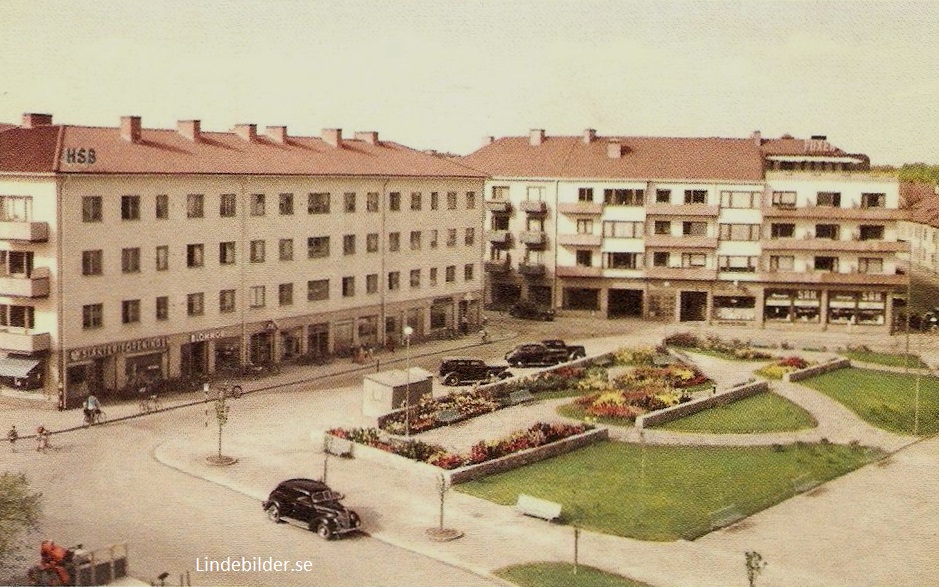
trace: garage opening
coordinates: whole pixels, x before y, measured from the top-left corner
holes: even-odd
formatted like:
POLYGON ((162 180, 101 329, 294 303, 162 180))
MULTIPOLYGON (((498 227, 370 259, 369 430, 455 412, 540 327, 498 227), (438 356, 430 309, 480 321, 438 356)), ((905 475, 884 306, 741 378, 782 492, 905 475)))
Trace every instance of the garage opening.
POLYGON ((608 317, 612 318, 623 317, 638 317, 642 316, 643 304, 643 290, 611 289, 608 292, 608 317))
POLYGON ((563 288, 563 308, 573 310, 599 310, 599 289, 585 288, 563 288))
POLYGON ((492 283, 491 290, 492 295, 491 299, 493 308, 507 308, 519 301, 521 297, 521 287, 518 285, 502 283, 492 283))
POLYGON ((680 295, 680 313, 679 320, 683 322, 686 321, 704 321, 706 318, 707 292, 682 291, 680 295))

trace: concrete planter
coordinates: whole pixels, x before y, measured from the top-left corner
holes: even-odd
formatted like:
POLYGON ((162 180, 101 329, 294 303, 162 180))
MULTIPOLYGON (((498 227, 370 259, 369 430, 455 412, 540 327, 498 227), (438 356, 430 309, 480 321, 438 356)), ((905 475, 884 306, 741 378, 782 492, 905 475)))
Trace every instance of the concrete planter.
POLYGON ((645 427, 659 425, 679 419, 707 409, 728 404, 738 400, 770 390, 767 381, 741 384, 721 393, 652 412, 637 417, 635 425, 638 430, 645 427))
POLYGON ((817 365, 813 365, 803 369, 783 374, 783 381, 788 382, 794 382, 817 376, 825 373, 852 366, 850 360, 845 358, 835 358, 827 362, 817 365))

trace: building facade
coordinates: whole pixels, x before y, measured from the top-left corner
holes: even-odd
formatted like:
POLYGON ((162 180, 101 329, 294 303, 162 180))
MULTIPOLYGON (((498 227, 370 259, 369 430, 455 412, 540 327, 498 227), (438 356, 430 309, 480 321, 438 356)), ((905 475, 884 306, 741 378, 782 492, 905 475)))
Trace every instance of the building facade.
POLYGON ((50 115, 26 114, 20 126, 0 126, 0 354, 0 379, 6 386, 63 393, 70 403, 92 390, 105 395, 147 381, 177 377, 200 378, 248 363, 279 362, 303 355, 348 354, 353 347, 402 343, 403 326, 410 325, 417 340, 480 320, 483 174, 445 159, 379 139, 376 132, 356 133, 354 139, 344 138, 340 129, 325 129, 321 137, 291 137, 285 127, 269 127, 263 136, 249 123, 223 133, 201 131, 199 121, 181 121, 175 130, 141 128, 140 117, 124 117, 115 129, 52 124, 50 115))
POLYGON ((763 325, 778 323, 822 329, 832 327, 890 329, 893 319, 893 297, 906 283, 895 257, 908 246, 898 240, 897 226, 901 216, 897 180, 870 174, 867 156, 848 154, 830 145, 824 137, 764 139, 757 132, 747 139, 700 138, 600 137, 590 128, 580 137, 550 137, 538 128, 527 137, 486 138, 484 146, 461 161, 490 175, 485 187, 487 303, 504 306, 523 298, 571 312, 587 312, 608 317, 630 316, 663 321, 707 321, 763 325))
POLYGON ((910 244, 909 260, 915 266, 933 273, 939 273, 939 187, 923 183, 915 183, 903 182, 901 186, 901 196, 907 205, 908 211, 908 218, 901 222, 899 227, 900 237, 910 244))

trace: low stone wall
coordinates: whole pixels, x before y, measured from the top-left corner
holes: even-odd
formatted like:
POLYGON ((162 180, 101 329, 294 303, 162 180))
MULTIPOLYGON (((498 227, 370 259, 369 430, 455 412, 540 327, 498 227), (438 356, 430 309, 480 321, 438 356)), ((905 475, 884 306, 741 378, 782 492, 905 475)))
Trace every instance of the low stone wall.
POLYGON ((769 384, 765 381, 757 381, 740 384, 728 390, 712 396, 698 399, 660 410, 641 415, 636 420, 636 428, 640 429, 658 425, 682 418, 707 409, 728 404, 769 390, 769 384))
POLYGON ((804 369, 799 370, 783 374, 783 381, 788 382, 794 382, 813 377, 829 372, 843 368, 847 368, 851 366, 851 360, 844 358, 834 358, 828 362, 810 366, 804 369))

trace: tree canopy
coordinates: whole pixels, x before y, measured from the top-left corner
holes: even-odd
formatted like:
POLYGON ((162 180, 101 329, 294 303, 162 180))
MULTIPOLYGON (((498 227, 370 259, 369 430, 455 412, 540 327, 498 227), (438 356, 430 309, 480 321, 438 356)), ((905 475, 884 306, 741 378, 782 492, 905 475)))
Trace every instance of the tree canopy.
POLYGON ((16 474, 5 472, 0 477, 0 569, 8 568, 7 564, 17 551, 19 544, 18 540, 21 534, 38 527, 41 508, 41 493, 31 492, 28 480, 24 474, 16 474))

